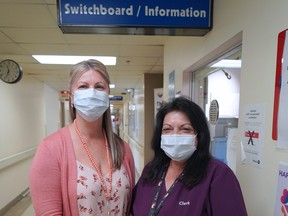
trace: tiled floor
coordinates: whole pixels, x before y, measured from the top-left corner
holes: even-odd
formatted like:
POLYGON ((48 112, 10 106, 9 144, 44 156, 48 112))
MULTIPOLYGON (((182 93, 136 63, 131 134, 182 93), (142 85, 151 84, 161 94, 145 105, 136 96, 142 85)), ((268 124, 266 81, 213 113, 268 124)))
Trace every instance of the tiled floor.
POLYGON ((33 209, 30 195, 29 194, 22 198, 14 207, 13 207, 7 212, 2 216, 35 216, 34 210, 33 209))

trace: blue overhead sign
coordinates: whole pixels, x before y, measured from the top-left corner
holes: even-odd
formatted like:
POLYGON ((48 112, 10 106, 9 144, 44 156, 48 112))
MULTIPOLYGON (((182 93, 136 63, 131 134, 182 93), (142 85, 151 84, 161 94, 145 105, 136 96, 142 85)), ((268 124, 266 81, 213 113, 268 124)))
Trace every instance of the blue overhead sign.
POLYGON ((213 0, 138 0, 111 0, 107 1, 91 0, 57 0, 59 26, 64 33, 78 33, 131 34, 182 35, 203 35, 212 29, 212 18, 213 0))
POLYGON ((123 100, 123 96, 113 96, 109 97, 110 101, 122 101, 123 100))

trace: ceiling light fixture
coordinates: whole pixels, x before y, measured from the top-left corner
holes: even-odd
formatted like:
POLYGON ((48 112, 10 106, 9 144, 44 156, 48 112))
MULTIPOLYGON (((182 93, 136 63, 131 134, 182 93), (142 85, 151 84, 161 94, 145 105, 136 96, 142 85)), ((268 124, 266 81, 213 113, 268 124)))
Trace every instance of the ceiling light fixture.
POLYGON ((69 65, 73 65, 85 60, 91 59, 95 59, 102 62, 105 65, 116 65, 116 57, 112 56, 77 56, 67 55, 69 56, 63 55, 32 55, 32 57, 42 64, 58 64, 69 65))
POLYGON ((210 67, 223 68, 241 68, 241 60, 234 60, 228 59, 224 59, 220 61, 210 66, 210 67))

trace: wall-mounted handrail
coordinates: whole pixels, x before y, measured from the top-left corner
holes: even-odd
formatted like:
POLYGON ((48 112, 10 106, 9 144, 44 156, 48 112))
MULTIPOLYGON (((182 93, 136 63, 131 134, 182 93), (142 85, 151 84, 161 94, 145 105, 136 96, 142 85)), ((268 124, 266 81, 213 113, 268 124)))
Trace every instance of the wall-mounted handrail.
POLYGON ((18 153, 8 156, 4 158, 0 159, 0 170, 1 170, 7 167, 20 161, 30 157, 34 155, 36 151, 37 147, 34 147, 18 153))

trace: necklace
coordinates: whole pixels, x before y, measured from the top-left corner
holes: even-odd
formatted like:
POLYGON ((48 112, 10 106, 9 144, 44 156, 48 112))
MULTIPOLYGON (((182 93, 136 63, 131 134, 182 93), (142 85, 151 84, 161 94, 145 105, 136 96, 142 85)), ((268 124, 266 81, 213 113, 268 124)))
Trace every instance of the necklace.
POLYGON ((112 173, 110 157, 108 145, 106 136, 104 135, 105 140, 106 158, 107 156, 108 165, 108 169, 109 175, 108 180, 109 184, 109 188, 108 191, 103 177, 101 171, 100 171, 91 155, 91 154, 87 146, 86 142, 80 132, 77 126, 76 119, 75 119, 73 123, 73 125, 77 134, 78 135, 83 146, 91 162, 97 173, 100 178, 101 182, 104 192, 105 197, 107 202, 106 202, 108 210, 108 215, 110 215, 109 204, 110 199, 111 201, 112 182, 112 173))

